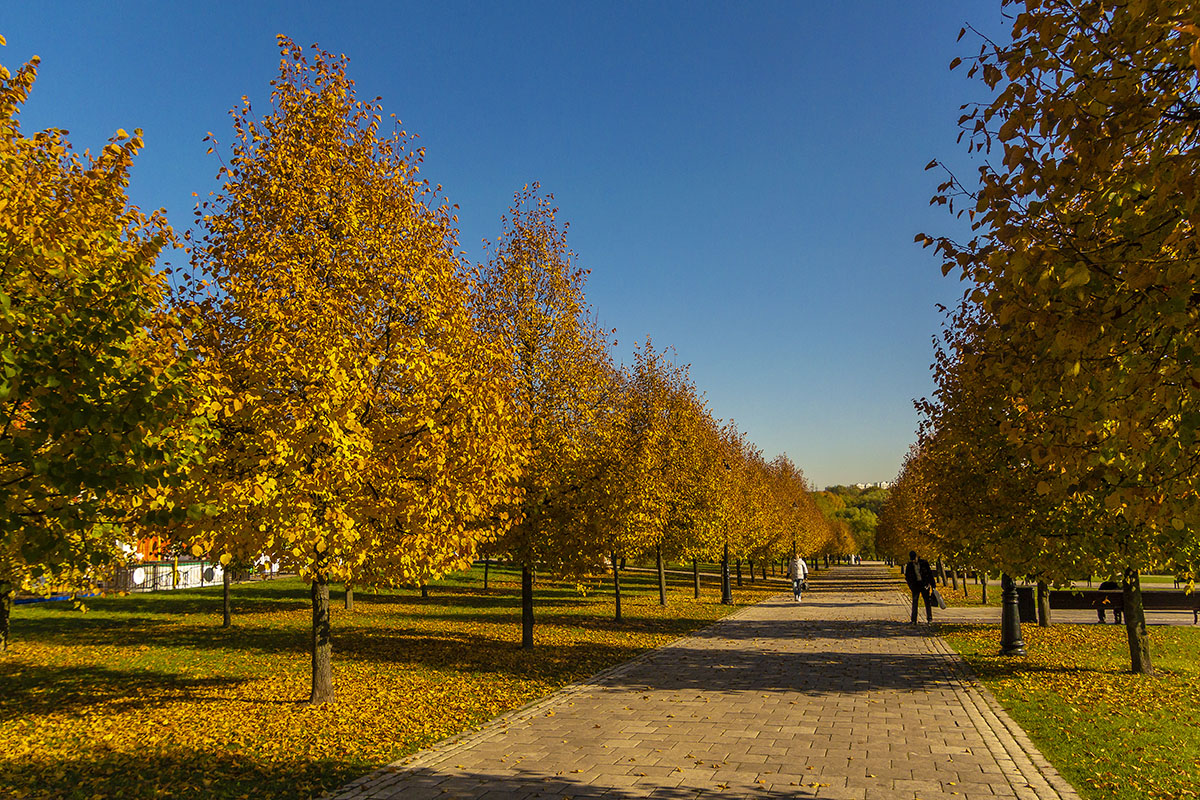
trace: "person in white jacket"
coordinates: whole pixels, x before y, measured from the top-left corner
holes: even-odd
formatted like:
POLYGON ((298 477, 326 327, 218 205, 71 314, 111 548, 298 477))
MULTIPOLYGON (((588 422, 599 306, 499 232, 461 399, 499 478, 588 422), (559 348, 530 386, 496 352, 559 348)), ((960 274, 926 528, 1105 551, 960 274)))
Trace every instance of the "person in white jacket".
POLYGON ((800 603, 802 591, 805 585, 809 569, 805 561, 797 555, 792 560, 789 570, 789 574, 793 583, 793 592, 795 601, 800 603))

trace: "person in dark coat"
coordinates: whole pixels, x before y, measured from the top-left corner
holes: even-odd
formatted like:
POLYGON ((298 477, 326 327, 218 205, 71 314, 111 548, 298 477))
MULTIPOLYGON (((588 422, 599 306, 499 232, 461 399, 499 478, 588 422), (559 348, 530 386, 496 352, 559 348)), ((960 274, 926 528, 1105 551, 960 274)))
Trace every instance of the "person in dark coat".
POLYGON ((912 594, 911 619, 911 624, 916 625, 918 621, 918 600, 923 597, 925 607, 927 622, 932 622, 932 615, 931 596, 935 581, 932 569, 928 561, 918 558, 916 551, 909 551, 909 561, 904 568, 904 574, 905 580, 912 594))
MULTIPOLYGON (((1099 584, 1098 589, 1103 590, 1118 590, 1122 588, 1120 584, 1112 579, 1099 584)), ((1098 612, 1098 622, 1102 624, 1106 623, 1105 605, 1101 603, 1097 603, 1096 607, 1098 612)), ((1114 618, 1114 624, 1122 624, 1122 609, 1113 608, 1114 618)))

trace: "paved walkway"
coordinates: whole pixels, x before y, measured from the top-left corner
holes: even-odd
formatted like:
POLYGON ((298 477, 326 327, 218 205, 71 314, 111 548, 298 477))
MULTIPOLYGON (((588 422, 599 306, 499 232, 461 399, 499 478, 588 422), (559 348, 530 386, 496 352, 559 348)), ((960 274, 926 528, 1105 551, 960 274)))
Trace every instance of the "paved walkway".
POLYGON ((741 611, 704 630, 499 719, 478 732, 443 743, 345 786, 336 797, 411 800, 560 800, 656 798, 850 798, 860 800, 959 798, 1073 800, 1078 798, 989 695, 966 676, 963 665, 942 640, 907 624, 907 609, 893 574, 876 565, 822 571, 800 605, 785 594, 741 611))

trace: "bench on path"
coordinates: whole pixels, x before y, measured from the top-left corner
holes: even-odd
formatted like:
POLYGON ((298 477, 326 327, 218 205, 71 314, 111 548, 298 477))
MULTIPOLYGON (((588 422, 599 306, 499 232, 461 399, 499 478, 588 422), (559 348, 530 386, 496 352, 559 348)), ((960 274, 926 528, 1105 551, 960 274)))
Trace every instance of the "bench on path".
MULTIPOLYGON (((1123 595, 1122 590, 1076 589, 1074 590, 1053 590, 1049 592, 1050 608, 1066 610, 1097 609, 1110 609, 1119 617, 1123 612, 1123 595)), ((1200 621, 1200 592, 1189 594, 1181 591, 1165 590, 1141 591, 1143 609, 1149 611, 1185 610, 1193 612, 1193 625, 1200 621)))

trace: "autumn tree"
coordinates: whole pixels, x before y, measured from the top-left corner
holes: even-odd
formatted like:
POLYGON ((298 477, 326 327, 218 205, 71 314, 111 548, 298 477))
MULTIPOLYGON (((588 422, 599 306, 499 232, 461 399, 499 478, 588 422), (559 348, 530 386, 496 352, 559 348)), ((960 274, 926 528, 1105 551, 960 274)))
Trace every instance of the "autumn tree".
POLYGON ((635 347, 634 362, 629 370, 621 410, 620 443, 612 469, 606 473, 607 495, 618 510, 614 521, 621 532, 623 545, 633 555, 651 554, 656 562, 660 604, 666 605, 665 561, 683 554, 697 529, 702 508, 699 447, 697 415, 705 412, 686 368, 672 362, 669 351, 656 350, 649 339, 635 347))
POLYGON ((1132 668, 1138 672, 1150 671, 1148 641, 1140 604, 1139 574, 1160 553, 1179 565, 1193 561, 1198 550, 1200 461, 1194 446, 1200 415, 1200 381, 1195 371, 1197 243, 1196 141, 1200 107, 1195 4, 1179 0, 1156 3, 1007 2, 1017 9, 1010 42, 984 43, 969 67, 995 92, 992 101, 966 109, 961 121, 972 150, 999 157, 981 167, 978 187, 949 179, 935 202, 957 204, 971 216, 976 236, 966 243, 923 237, 943 255, 945 272, 958 271, 977 287, 972 297, 996 322, 991 369, 1007 380, 1008 401, 1022 412, 1005 429, 1029 459, 1049 473, 1042 491, 1112 518, 1100 531, 1121 530, 1120 536, 1099 535, 1091 546, 1094 555, 1123 573, 1132 668))
POLYGON ((892 483, 891 490, 881 509, 876 530, 876 547, 881 554, 901 563, 907 560, 907 552, 914 550, 928 552, 925 546, 930 540, 930 522, 928 518, 927 507, 920 494, 924 487, 919 474, 920 465, 920 447, 914 444, 907 453, 898 476, 892 483))
POLYGON ((182 323, 165 308, 166 281, 154 261, 173 236, 161 212, 147 216, 127 202, 129 168, 142 143, 140 130, 131 137, 121 129, 96 155, 75 153, 60 129, 22 135, 17 116, 36 79, 36 57, 14 74, 0 66, 0 283, 0 483, 4 488, 0 509, 0 651, 7 646, 11 595, 18 590, 44 591, 85 586, 96 579, 104 567, 120 559, 124 525, 169 521, 176 514, 164 493, 203 451, 205 419, 194 405, 187 338, 182 323))
POLYGON ((722 462, 724 473, 716 524, 719 531, 720 559, 722 565, 723 601, 727 600, 730 592, 730 564, 736 568, 752 552, 756 538, 763 527, 769 498, 763 474, 765 464, 761 450, 754 445, 733 420, 724 423, 720 431, 722 462))
POLYGON ((514 439, 504 343, 481 336, 469 307, 469 279, 457 256, 455 217, 417 173, 421 157, 398 128, 385 136, 381 105, 357 100, 344 60, 314 48, 311 56, 282 36, 280 74, 273 84, 271 115, 256 120, 248 101, 233 113, 235 139, 220 193, 197 210, 202 229, 194 249, 194 302, 205 321, 205 365, 218 388, 220 445, 195 482, 214 504, 212 523, 193 533, 195 552, 221 553, 222 563, 261 552, 312 582, 312 703, 333 699, 328 584, 336 579, 358 587, 424 582, 470 563, 480 530, 496 525, 497 505, 508 503, 523 454, 514 439), (216 291, 204 291, 203 279, 211 280, 216 291))
POLYGON ((694 397, 684 403, 681 409, 683 435, 686 442, 686 460, 676 477, 678 483, 669 525, 678 544, 679 555, 692 560, 695 598, 700 597, 699 560, 719 560, 723 536, 723 512, 728 479, 727 459, 719 421, 715 419, 699 397, 694 397))
POLYGON ((827 528, 810 492, 808 483, 803 473, 786 454, 781 454, 769 463, 770 474, 775 503, 781 514, 782 538, 782 550, 777 548, 769 554, 777 557, 803 555, 815 552, 822 544, 827 528))
POLYGON ((576 266, 566 243, 567 226, 559 224, 551 195, 542 195, 536 182, 518 191, 487 265, 482 268, 476 298, 476 314, 489 339, 503 346, 509 358, 508 371, 519 440, 529 460, 517 483, 517 497, 508 512, 515 524, 497 533, 495 548, 508 553, 522 567, 522 647, 532 648, 534 623, 533 580, 536 568, 579 575, 599 567, 602 545, 598 532, 603 522, 602 472, 612 440, 618 373, 611 363, 608 339, 592 318, 583 293, 586 271, 576 266))

